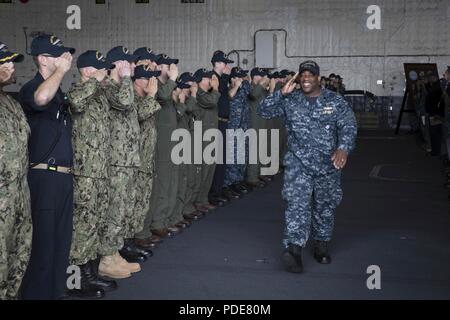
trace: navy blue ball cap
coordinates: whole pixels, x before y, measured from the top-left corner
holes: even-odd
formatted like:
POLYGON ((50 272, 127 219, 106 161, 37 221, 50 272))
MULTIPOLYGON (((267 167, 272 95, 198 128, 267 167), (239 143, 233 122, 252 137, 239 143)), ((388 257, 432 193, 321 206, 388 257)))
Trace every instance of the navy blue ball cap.
POLYGON ((63 54, 67 52, 74 54, 76 50, 70 47, 65 47, 62 42, 57 36, 53 35, 39 35, 32 40, 31 47, 31 55, 34 56, 42 55, 46 55, 54 57, 59 57, 63 54))
POLYGON ((161 71, 152 71, 148 65, 140 65, 135 68, 134 73, 133 79, 149 79, 153 77, 158 77, 161 75, 161 71))
POLYGON ((250 73, 252 78, 256 76, 261 76, 263 77, 268 75, 268 74, 264 69, 260 68, 253 68, 250 73))
POLYGON ((192 86, 188 84, 189 83, 184 82, 179 79, 178 79, 176 83, 177 83, 177 88, 184 89, 188 89, 192 86))
POLYGON ((81 69, 82 68, 88 67, 92 67, 99 70, 101 69, 105 69, 110 70, 115 68, 115 65, 107 62, 106 59, 99 51, 95 50, 88 50, 80 55, 77 60, 77 68, 81 69))
POLYGON ((155 62, 157 58, 157 54, 154 53, 153 50, 147 47, 142 47, 137 49, 136 49, 133 54, 139 56, 139 60, 150 60, 153 62, 155 62))
POLYGON ((6 45, 4 43, 0 42, 0 64, 2 64, 10 62, 21 62, 24 60, 24 56, 21 54, 15 53, 10 51, 6 45))
POLYGON ((184 72, 179 76, 179 80, 182 82, 188 82, 192 81, 193 82, 197 82, 197 80, 193 73, 188 72, 184 72))
POLYGON ((248 72, 248 70, 244 70, 239 67, 233 67, 231 70, 230 77, 233 78, 243 78, 247 76, 248 72))
POLYGON ((212 63, 219 62, 223 62, 227 64, 235 63, 233 62, 235 61, 228 59, 228 56, 223 52, 224 51, 218 50, 213 53, 213 56, 211 60, 212 63))
POLYGON ((282 78, 280 72, 274 72, 268 75, 269 79, 275 79, 282 78))
POLYGON ((125 47, 121 46, 117 46, 113 48, 107 53, 107 54, 106 58, 107 62, 112 64, 113 63, 119 61, 127 61, 130 63, 137 62, 139 58, 139 56, 131 54, 129 50, 125 47))
POLYGON ((280 71, 280 75, 282 78, 286 78, 287 76, 291 75, 291 72, 289 70, 285 69, 284 69, 280 71))
POLYGON ((204 78, 213 78, 211 77, 215 74, 214 73, 213 71, 210 71, 204 68, 200 69, 199 69, 194 73, 194 77, 195 77, 197 82, 199 82, 204 78))
POLYGON ((320 69, 319 65, 315 62, 311 60, 309 60, 301 63, 299 67, 299 74, 301 74, 305 71, 308 71, 312 73, 317 76, 320 75, 320 69))
POLYGON ((156 61, 155 61, 157 65, 161 65, 166 64, 166 65, 177 64, 179 63, 179 60, 178 59, 174 59, 170 58, 167 54, 159 54, 156 59, 156 61))

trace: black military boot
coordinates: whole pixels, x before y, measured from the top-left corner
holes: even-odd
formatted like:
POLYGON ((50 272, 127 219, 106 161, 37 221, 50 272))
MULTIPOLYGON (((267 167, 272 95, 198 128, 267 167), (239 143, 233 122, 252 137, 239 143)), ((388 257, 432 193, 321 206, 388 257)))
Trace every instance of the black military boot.
POLYGON ((269 182, 273 181, 273 177, 271 176, 259 176, 259 179, 266 183, 270 183, 269 182))
POLYGON ((249 186, 243 181, 242 181, 238 183, 239 188, 244 189, 242 190, 247 190, 246 193, 249 193, 253 191, 253 188, 249 186))
POLYGON ((153 256, 153 251, 150 249, 145 248, 137 245, 135 243, 132 239, 125 239, 125 245, 129 246, 131 248, 136 252, 148 258, 153 256))
POLYGON ((315 242, 314 251, 314 257, 318 263, 325 264, 330 264, 331 262, 331 258, 328 252, 328 242, 326 241, 320 241, 316 240, 315 242))
POLYGON ((232 200, 237 200, 241 198, 242 198, 243 194, 239 192, 237 192, 228 187, 224 187, 222 190, 222 191, 221 195, 232 200))
POLYGON ((142 254, 133 247, 126 243, 125 243, 122 249, 119 250, 120 255, 128 262, 131 263, 142 263, 148 260, 146 256, 142 254))
POLYGON ((91 283, 94 279, 90 270, 90 266, 89 262, 85 264, 77 266, 80 268, 80 288, 67 290, 67 294, 71 297, 75 297, 85 299, 99 299, 104 297, 105 293, 103 289, 96 286, 91 283))
POLYGON ((229 203, 229 199, 213 195, 210 195, 208 198, 208 202, 212 205, 216 207, 222 207, 229 203))
POLYGON ((241 184, 250 192, 252 192, 254 189, 255 188, 250 185, 245 181, 241 182, 241 184))
POLYGON ((239 183, 234 183, 236 184, 232 184, 230 187, 231 190, 239 194, 244 194, 244 195, 249 193, 249 191, 243 184, 239 183))
POLYGON ((91 260, 91 261, 87 263, 91 265, 90 266, 89 272, 91 272, 92 276, 92 280, 89 282, 93 285, 104 290, 106 292, 110 292, 116 290, 118 286, 117 287, 117 282, 113 280, 108 280, 103 278, 98 275, 98 271, 99 259, 95 259, 97 260, 91 260))
POLYGON ((303 271, 302 254, 302 247, 297 245, 291 244, 289 244, 288 248, 285 250, 282 257, 287 271, 293 273, 302 273, 303 271))

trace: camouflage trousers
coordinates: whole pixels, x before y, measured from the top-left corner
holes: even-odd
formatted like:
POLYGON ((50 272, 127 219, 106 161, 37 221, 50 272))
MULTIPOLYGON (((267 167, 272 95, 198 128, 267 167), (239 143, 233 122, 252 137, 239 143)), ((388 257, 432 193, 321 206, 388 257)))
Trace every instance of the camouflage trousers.
POLYGON ((133 219, 135 211, 134 211, 136 191, 136 177, 135 179, 136 168, 112 166, 110 168, 110 182, 109 186, 110 194, 108 211, 106 215, 105 223, 101 231, 101 255, 112 255, 124 246, 124 237, 129 236, 130 228, 129 221, 133 219))
POLYGON ((104 226, 109 204, 109 179, 92 178, 79 176, 74 176, 74 200, 73 223, 73 231, 70 258, 71 265, 82 265, 97 258, 101 251, 100 232, 104 226))
POLYGON ((287 132, 283 119, 279 118, 275 118, 274 121, 274 128, 279 130, 279 158, 281 161, 284 157, 287 151, 287 132))
POLYGON ((30 196, 26 174, 25 176, 5 186, 0 186, 0 300, 9 299, 16 299, 29 260, 31 248, 32 232, 31 212, 30 203, 30 196))
POLYGON ((334 224, 334 211, 341 202, 343 193, 340 184, 341 172, 337 171, 329 175, 315 176, 310 173, 315 171, 304 167, 301 162, 297 159, 291 153, 287 153, 285 161, 286 167, 284 177, 284 184, 282 193, 283 197, 287 202, 287 208, 285 212, 285 235, 283 243, 286 248, 290 243, 304 247, 309 239, 311 233, 314 240, 326 241, 330 241, 332 235, 334 224))
POLYGON ((229 143, 229 148, 234 147, 234 158, 232 164, 227 164, 226 167, 224 185, 227 186, 244 181, 245 177, 246 165, 249 159, 249 144, 246 139, 245 146, 245 155, 244 164, 238 164, 239 156, 244 156, 238 154, 238 144, 236 140, 233 147, 233 140, 228 138, 227 143, 229 143))
POLYGON ((145 238, 151 236, 150 231, 150 225, 153 218, 152 212, 150 209, 150 205, 153 183, 153 176, 151 173, 147 173, 140 171, 137 173, 136 190, 135 217, 133 227, 134 233, 132 237, 145 238), (140 236, 144 233, 147 233, 142 236, 140 236))
MULTIPOLYGON (((146 188, 145 184, 143 186, 139 184, 142 183, 146 183, 139 180, 140 168, 129 168, 130 170, 129 174, 133 176, 127 189, 127 197, 125 198, 128 202, 128 209, 124 212, 126 212, 124 220, 123 238, 126 239, 134 238, 135 235, 138 229, 142 230, 143 220, 144 222, 146 212, 139 211, 136 208, 137 203, 138 191, 142 193, 142 190, 146 188)), ((147 195, 150 196, 151 192, 147 195)))

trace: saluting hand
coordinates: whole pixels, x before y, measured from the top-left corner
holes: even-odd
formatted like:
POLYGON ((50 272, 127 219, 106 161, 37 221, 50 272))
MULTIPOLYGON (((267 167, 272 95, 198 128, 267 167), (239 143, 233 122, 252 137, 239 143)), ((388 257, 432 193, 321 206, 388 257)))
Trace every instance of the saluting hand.
POLYGON ((12 62, 10 62, 0 65, 0 83, 4 83, 8 81, 11 77, 15 70, 14 65, 12 62))
POLYGON ((232 81, 232 86, 235 87, 240 87, 242 85, 243 79, 241 78, 233 78, 232 81))
POLYGON ((175 103, 178 102, 178 97, 180 93, 180 89, 178 88, 176 88, 176 89, 172 91, 172 99, 175 103))
POLYGON ((100 69, 91 73, 90 76, 91 78, 95 78, 98 82, 102 82, 107 75, 107 73, 106 69, 100 69))
POLYGON ((211 87, 214 89, 212 90, 218 91, 219 87, 219 81, 216 75, 214 74, 211 79, 211 83, 210 81, 211 87))
POLYGON ((269 79, 269 90, 272 94, 275 90, 276 84, 276 79, 269 79))
MULTIPOLYGON (((281 91, 282 94, 285 95, 292 93, 295 90, 296 86, 295 79, 297 78, 298 74, 297 72, 294 77, 287 82, 283 87, 281 91)), ((273 83, 277 83, 274 81, 273 81, 273 83)), ((272 82, 271 80, 271 84, 272 86, 272 82)), ((271 79, 274 80, 275 80, 276 79, 271 79)))
POLYGON ((339 170, 344 168, 347 162, 348 154, 344 150, 338 149, 333 155, 331 159, 333 162, 334 167, 339 170))
POLYGON ((63 72, 63 73, 67 73, 70 70, 73 58, 71 54, 68 52, 64 52, 60 57, 56 58, 55 63, 54 63, 57 70, 63 72))
POLYGON ((179 102, 184 104, 186 100, 186 92, 183 90, 182 89, 178 96, 179 102))
POLYGON ((126 61, 118 61, 116 64, 116 69, 117 67, 118 74, 121 79, 125 77, 131 77, 132 72, 130 63, 126 61))
POLYGON ((171 64, 169 67, 168 75, 169 77, 172 81, 176 81, 177 78, 179 74, 178 68, 176 64, 171 64))
POLYGON ((263 77, 259 82, 258 84, 265 88, 269 85, 270 81, 271 80, 267 77, 263 77))
POLYGON ((224 69, 223 71, 223 75, 224 74, 230 75, 231 73, 231 67, 227 64, 224 69))
POLYGON ((148 97, 155 97, 158 90, 158 82, 156 78, 155 77, 151 77, 153 78, 150 78, 146 87, 144 90, 147 94, 148 97))
POLYGON ((190 90, 190 93, 192 97, 196 98, 198 90, 198 84, 194 82, 191 86, 189 90, 190 90))

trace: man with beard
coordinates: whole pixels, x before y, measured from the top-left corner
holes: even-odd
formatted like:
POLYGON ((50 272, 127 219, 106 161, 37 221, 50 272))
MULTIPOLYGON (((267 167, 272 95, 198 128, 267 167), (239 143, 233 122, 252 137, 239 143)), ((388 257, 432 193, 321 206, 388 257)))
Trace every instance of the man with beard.
POLYGON ((69 255, 72 237, 73 203, 73 181, 72 170, 73 162, 72 137, 72 122, 65 96, 60 88, 61 83, 71 68, 73 54, 76 49, 63 46, 61 40, 53 35, 41 35, 34 38, 31 44, 31 54, 38 70, 34 78, 25 84, 19 92, 19 100, 24 110, 31 128, 31 134, 28 146, 30 167, 28 174, 28 181, 30 189, 32 218, 33 222, 33 235, 31 257, 22 285, 22 298, 27 299, 57 299, 63 296, 66 279, 66 271, 69 264, 69 255))

